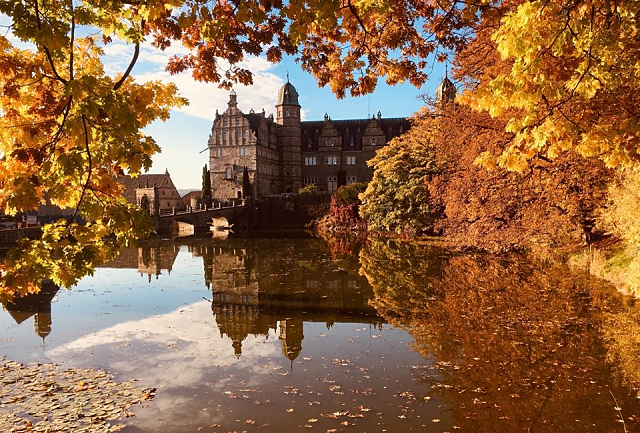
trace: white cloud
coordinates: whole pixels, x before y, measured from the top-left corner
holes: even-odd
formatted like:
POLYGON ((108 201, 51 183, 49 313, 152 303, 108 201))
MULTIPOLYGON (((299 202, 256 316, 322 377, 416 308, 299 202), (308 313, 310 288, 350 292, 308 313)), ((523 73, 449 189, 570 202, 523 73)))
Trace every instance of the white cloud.
MULTIPOLYGON (((132 74, 137 81, 141 82, 155 80, 166 82, 172 82, 177 85, 180 94, 189 100, 190 105, 178 110, 190 115, 209 120, 214 120, 216 110, 222 112, 226 109, 229 96, 229 92, 223 89, 219 89, 215 83, 197 82, 191 75, 190 71, 174 75, 169 74, 165 69, 167 63, 171 56, 188 54, 188 50, 176 43, 163 51, 156 49, 148 43, 144 43, 141 48, 139 57, 132 74)), ((277 97, 278 90, 284 83, 283 79, 272 72, 274 65, 263 57, 249 57, 238 65, 254 73, 254 84, 250 86, 239 85, 234 88, 238 96, 238 105, 242 111, 248 113, 252 107, 258 113, 264 108, 267 113, 273 112, 277 97)), ((133 54, 133 45, 117 41, 105 46, 105 56, 103 60, 106 72, 113 75, 123 72, 128 65, 133 54)), ((222 68, 225 63, 221 61, 222 68)))
MULTIPOLYGON (((100 348, 119 355, 112 357, 111 367, 121 371, 131 371, 136 367, 144 374, 143 381, 154 381, 165 386, 194 386, 200 384, 208 369, 218 365, 228 365, 233 361, 234 367, 243 368, 251 366, 254 359, 280 356, 279 352, 280 348, 278 344, 264 344, 264 337, 248 337, 242 344, 243 355, 238 361, 230 356, 233 352, 231 341, 228 337, 221 338, 209 301, 201 301, 165 314, 150 317, 135 321, 123 322, 110 327, 84 336, 48 351, 48 356, 56 357, 73 358, 80 353, 100 348), (146 347, 156 348, 143 355, 139 356, 140 349, 146 347), (196 328, 192 323, 199 323, 196 328)), ((272 343, 278 339, 272 330, 268 338, 272 343)))
POLYGON ((252 371, 246 380, 247 386, 256 386, 269 379, 269 375, 273 373, 273 368, 256 368, 255 359, 282 358, 280 344, 274 331, 270 331, 268 338, 249 336, 242 343, 243 356, 239 359, 235 358, 231 340, 227 337, 221 337, 209 302, 201 301, 165 314, 117 324, 111 327, 87 335, 48 351, 47 356, 85 366, 84 356, 97 354, 109 360, 109 369, 121 372, 132 372, 142 386, 153 386, 161 390, 162 398, 155 399, 153 411, 136 411, 138 424, 145 426, 146 431, 163 431, 165 426, 173 424, 186 415, 190 425, 207 424, 216 421, 215 415, 200 411, 201 400, 189 394, 185 394, 184 389, 195 389, 205 385, 208 392, 218 395, 238 384, 234 373, 239 370, 252 371))

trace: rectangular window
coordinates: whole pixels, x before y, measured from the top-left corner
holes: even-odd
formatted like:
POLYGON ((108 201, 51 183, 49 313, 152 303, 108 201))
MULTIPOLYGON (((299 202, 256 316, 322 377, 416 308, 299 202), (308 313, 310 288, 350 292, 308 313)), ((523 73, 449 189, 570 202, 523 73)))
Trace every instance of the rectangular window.
POLYGON ((304 162, 304 163, 306 166, 310 166, 317 165, 317 161, 316 157, 305 157, 304 162))
POLYGON ((248 148, 244 147, 240 147, 242 148, 239 148, 239 156, 248 156, 248 148))
POLYGON ((223 149, 218 149, 220 148, 216 149, 215 150, 215 156, 218 157, 222 157, 223 155, 223 149))
POLYGON ((346 160, 346 164, 349 165, 355 165, 356 163, 356 156, 347 156, 346 160))
POLYGON ((327 165, 338 165, 338 157, 336 156, 328 156, 327 159, 327 165))
POLYGON ((327 189, 329 192, 333 192, 337 190, 338 184, 337 179, 338 181, 337 176, 331 176, 327 177, 327 189))
POLYGON ((317 184, 317 177, 304 177, 303 181, 304 185, 315 184, 317 184))
POLYGON ((347 185, 351 185, 352 184, 357 183, 357 181, 356 176, 347 176, 346 183, 347 185))
POLYGON ((376 137, 372 137, 370 141, 370 143, 372 146, 376 146, 377 145, 377 141, 376 137))

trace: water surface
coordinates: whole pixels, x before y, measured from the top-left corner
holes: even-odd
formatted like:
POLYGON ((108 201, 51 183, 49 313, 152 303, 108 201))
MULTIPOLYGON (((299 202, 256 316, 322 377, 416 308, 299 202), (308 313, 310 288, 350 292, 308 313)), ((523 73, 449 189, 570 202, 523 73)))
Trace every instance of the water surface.
POLYGON ((362 248, 337 240, 329 244, 317 239, 228 239, 223 241, 196 240, 183 244, 161 243, 123 252, 117 262, 105 266, 71 290, 45 291, 29 308, 17 304, 0 313, 1 355, 22 362, 36 361, 105 369, 121 380, 137 379, 142 387, 157 387, 157 397, 144 407, 134 407, 135 417, 125 420, 129 432, 196 432, 333 430, 365 432, 400 431, 536 432, 639 431, 640 424, 634 363, 624 362, 627 333, 614 332, 622 317, 633 322, 638 316, 615 292, 583 274, 570 276, 566 268, 539 263, 518 256, 494 257, 450 254, 430 247, 386 241, 370 241, 362 248))

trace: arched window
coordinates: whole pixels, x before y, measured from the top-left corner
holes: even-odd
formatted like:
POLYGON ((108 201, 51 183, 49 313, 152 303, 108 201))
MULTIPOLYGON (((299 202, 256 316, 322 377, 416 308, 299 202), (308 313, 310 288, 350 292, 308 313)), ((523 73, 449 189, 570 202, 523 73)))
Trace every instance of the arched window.
POLYGON ((231 179, 232 177, 232 169, 231 167, 227 167, 226 170, 226 179, 231 179))

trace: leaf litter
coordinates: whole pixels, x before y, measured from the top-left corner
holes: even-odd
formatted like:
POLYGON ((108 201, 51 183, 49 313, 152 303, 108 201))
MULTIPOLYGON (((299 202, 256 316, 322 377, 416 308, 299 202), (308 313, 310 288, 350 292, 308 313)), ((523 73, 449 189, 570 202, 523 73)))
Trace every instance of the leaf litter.
POLYGON ((111 423, 117 420, 135 416, 130 410, 131 406, 153 399, 156 392, 155 388, 138 388, 133 380, 125 382, 117 382, 104 371, 98 370, 70 368, 62 369, 59 365, 34 363, 24 364, 0 358, 0 432, 42 432, 107 433, 122 430, 126 425, 111 423))

